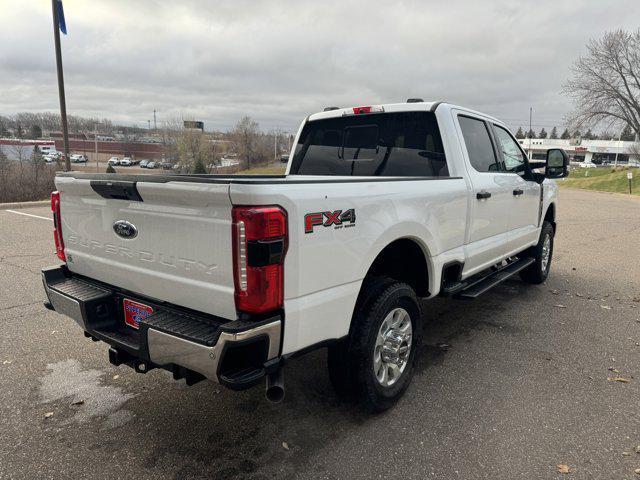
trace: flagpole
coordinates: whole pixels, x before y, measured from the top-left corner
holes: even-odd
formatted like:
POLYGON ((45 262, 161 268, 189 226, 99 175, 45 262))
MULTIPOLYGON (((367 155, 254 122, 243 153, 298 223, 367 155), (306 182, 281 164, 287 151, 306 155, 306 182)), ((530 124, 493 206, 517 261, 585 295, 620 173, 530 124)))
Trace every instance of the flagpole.
POLYGON ((61 120, 62 126, 65 160, 64 171, 70 171, 71 169, 69 150, 68 127, 67 123, 66 104, 62 63, 60 36, 58 10, 57 6, 58 0, 52 0, 53 24, 56 59, 57 72, 59 96, 61 120))

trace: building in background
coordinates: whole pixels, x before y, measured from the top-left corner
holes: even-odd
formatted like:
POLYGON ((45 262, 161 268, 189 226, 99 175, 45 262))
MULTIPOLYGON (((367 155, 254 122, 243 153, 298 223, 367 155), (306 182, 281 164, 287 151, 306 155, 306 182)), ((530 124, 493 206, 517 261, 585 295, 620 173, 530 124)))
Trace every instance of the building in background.
POLYGON ((547 150, 551 148, 562 148, 567 152, 572 162, 577 162, 592 163, 597 165, 617 163, 621 165, 629 165, 640 166, 640 143, 636 142, 611 140, 583 140, 579 139, 575 140, 549 139, 518 139, 519 143, 528 154, 531 149, 530 158, 537 160, 545 160, 547 150))

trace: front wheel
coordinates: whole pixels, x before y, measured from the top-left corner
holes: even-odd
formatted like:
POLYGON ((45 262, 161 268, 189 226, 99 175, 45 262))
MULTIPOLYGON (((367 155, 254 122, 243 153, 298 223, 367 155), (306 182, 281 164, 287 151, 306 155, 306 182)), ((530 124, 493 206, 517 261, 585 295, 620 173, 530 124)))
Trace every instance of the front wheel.
POLYGON ((544 221, 542 227, 538 244, 533 247, 529 250, 529 254, 536 260, 531 265, 520 272, 521 279, 526 282, 534 284, 541 284, 547 279, 551 264, 553 251, 554 235, 554 230, 552 225, 549 221, 544 221))
POLYGON ((412 375, 421 336, 420 310, 415 293, 411 287, 406 284, 385 278, 366 280, 356 306, 349 338, 329 351, 329 371, 331 380, 338 393, 351 392, 367 410, 374 412, 384 411, 393 405, 402 395, 409 385, 412 375))

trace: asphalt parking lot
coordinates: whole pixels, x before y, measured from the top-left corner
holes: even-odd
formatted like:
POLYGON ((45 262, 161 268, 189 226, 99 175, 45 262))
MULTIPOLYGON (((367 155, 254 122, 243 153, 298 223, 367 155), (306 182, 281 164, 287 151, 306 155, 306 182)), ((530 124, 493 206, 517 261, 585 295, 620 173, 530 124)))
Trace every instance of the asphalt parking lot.
POLYGON ((640 200, 616 195, 562 189, 554 261, 548 282, 538 287, 511 280, 473 302, 440 299, 424 303, 426 326, 420 361, 411 387, 395 409, 373 417, 337 400, 328 382, 323 351, 314 352, 286 366, 287 397, 282 405, 266 403, 262 387, 235 393, 206 381, 189 388, 157 369, 146 375, 108 364, 106 345, 85 339, 74 321, 44 309, 39 269, 55 263, 49 208, 21 210, 24 215, 0 210, 0 412, 0 479, 64 478, 135 479, 239 478, 260 479, 286 478, 521 479, 573 478, 594 479, 639 478, 640 454, 633 451, 640 441, 640 200), (557 465, 567 465, 571 473, 557 473, 557 465))

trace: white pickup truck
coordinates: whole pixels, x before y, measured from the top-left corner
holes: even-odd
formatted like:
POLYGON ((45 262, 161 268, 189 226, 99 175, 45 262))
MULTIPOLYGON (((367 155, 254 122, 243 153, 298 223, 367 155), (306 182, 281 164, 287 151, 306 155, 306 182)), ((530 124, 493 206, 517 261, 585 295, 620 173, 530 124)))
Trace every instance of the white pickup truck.
POLYGON ((127 364, 142 374, 161 367, 189 384, 207 378, 233 389, 248 388, 266 377, 268 399, 279 402, 284 394, 282 367, 292 358, 315 348, 328 347, 329 376, 337 392, 357 399, 371 412, 387 409, 403 394, 410 381, 422 330, 419 298, 442 296, 471 299, 516 273, 528 283, 542 283, 549 273, 555 228, 557 186, 552 179, 567 176, 568 158, 563 150, 549 149, 546 162, 533 166, 505 125, 493 117, 449 104, 415 99, 407 103, 328 109, 305 118, 297 134, 285 175, 275 176, 58 174, 52 200, 56 252, 64 264, 42 270, 47 299, 45 306, 75 319, 87 337, 109 343, 109 359, 114 365, 127 364))

